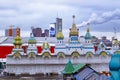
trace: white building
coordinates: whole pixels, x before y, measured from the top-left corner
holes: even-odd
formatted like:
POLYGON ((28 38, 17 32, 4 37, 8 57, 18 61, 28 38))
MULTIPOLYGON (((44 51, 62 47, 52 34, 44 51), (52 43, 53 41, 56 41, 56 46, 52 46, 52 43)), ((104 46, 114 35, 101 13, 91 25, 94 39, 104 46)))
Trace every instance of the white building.
MULTIPOLYGON (((58 32, 57 37, 57 43, 55 43, 55 49, 54 53, 51 53, 50 48, 51 45, 45 40, 42 45, 42 51, 39 55, 37 52, 37 50, 36 43, 37 43, 35 38, 31 35, 30 39, 28 41, 28 45, 27 52, 25 53, 23 53, 23 51, 21 47, 22 43, 22 39, 19 36, 15 37, 14 41, 14 45, 15 47, 12 52, 12 54, 7 55, 7 58, 6 65, 7 63, 6 70, 8 73, 21 74, 25 74, 25 73, 33 75, 34 74, 44 73, 42 74, 51 73, 56 73, 61 74, 61 72, 64 68, 68 61, 70 59, 74 65, 78 64, 79 63, 89 64, 90 66, 98 72, 107 71, 109 71, 109 62, 111 58, 111 56, 110 52, 112 52, 112 53, 118 50, 118 46, 117 49, 107 51, 104 49, 105 47, 103 43, 101 43, 100 42, 98 51, 95 51, 94 46, 91 39, 92 39, 91 35, 90 34, 90 30, 91 29, 87 28, 87 32, 85 36, 85 42, 84 44, 80 42, 79 35, 79 31, 77 28, 75 23, 73 22, 72 28, 70 30, 68 42, 66 45, 64 42, 64 36, 61 31, 58 32)), ((74 20, 74 17, 73 18, 74 20)))

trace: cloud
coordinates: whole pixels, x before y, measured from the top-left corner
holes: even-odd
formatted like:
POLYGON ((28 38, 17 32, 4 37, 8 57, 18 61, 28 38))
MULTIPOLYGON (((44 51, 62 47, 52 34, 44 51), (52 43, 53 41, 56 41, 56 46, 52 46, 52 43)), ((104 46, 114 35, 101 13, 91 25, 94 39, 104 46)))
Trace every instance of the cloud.
MULTIPOLYGON (((30 30, 31 25, 32 26, 45 28, 49 28, 49 24, 55 22, 55 19, 57 16, 63 19, 63 29, 68 29, 71 27, 72 21, 72 15, 75 15, 76 17, 76 24, 83 22, 81 21, 86 21, 82 23, 82 25, 86 24, 87 19, 88 21, 89 16, 93 17, 99 21, 99 23, 103 21, 105 22, 108 22, 103 20, 107 20, 108 19, 100 18, 98 20, 97 15, 99 18, 99 15, 105 11, 111 11, 115 9, 120 7, 119 2, 120 4, 120 1, 118 0, 113 1, 113 0, 78 0, 58 0, 23 0, 1 0, 0 3, 0 29, 4 29, 3 30, 9 27, 9 25, 15 25, 17 28, 18 26, 22 28, 22 30, 30 30), (96 14, 92 14, 91 16, 91 13, 95 13, 96 14)), ((107 17, 104 16, 108 15, 109 14, 104 14, 106 15, 100 15, 102 16, 106 18, 108 18, 110 15, 107 17)), ((102 25, 103 27, 106 25, 102 25)), ((95 28, 97 31, 98 29, 97 27, 97 29, 95 28)), ((94 21, 93 21, 94 23, 96 22, 94 21)), ((116 22, 118 22, 117 20, 116 22)))
POLYGON ((97 24, 102 24, 108 22, 112 20, 119 20, 120 18, 120 9, 116 9, 116 10, 102 13, 101 15, 95 14, 97 13, 92 13, 91 17, 87 20, 89 21, 85 21, 78 25, 79 27, 86 26, 88 23, 96 25, 97 24))

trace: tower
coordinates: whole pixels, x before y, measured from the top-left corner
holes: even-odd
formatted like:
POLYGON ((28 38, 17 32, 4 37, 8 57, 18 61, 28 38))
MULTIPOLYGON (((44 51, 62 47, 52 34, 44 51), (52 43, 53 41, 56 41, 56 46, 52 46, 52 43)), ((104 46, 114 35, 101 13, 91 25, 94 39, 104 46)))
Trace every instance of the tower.
POLYGON ((61 32, 63 31, 59 31, 56 37, 57 39, 57 41, 55 49, 55 54, 59 55, 59 54, 67 52, 66 51, 66 47, 63 41, 64 37, 63 33, 61 32), (62 53, 59 53, 60 52, 62 53))
POLYGON ((22 44, 22 39, 19 35, 18 33, 14 39, 14 42, 13 43, 15 48, 17 49, 21 48, 22 44))
POLYGON ((73 22, 71 30, 70 28, 69 37, 68 44, 67 48, 68 54, 77 53, 79 56, 79 53, 83 54, 82 44, 80 43, 79 36, 79 29, 77 29, 75 22, 74 18, 75 20, 75 16, 73 14, 73 22))
POLYGON ((119 49, 119 42, 117 38, 114 38, 112 42, 112 48, 115 50, 119 49))
POLYGON ((95 49, 94 51, 94 44, 92 42, 92 37, 90 33, 90 31, 89 24, 90 26, 89 22, 87 25, 88 25, 85 36, 85 44, 83 45, 84 47, 84 51, 85 53, 90 52, 94 53, 95 49))
POLYGON ((37 54, 37 51, 36 40, 33 35, 33 32, 32 34, 31 32, 30 37, 28 41, 28 45, 27 52, 28 55, 34 53, 32 54, 37 54))
POLYGON ((116 35, 116 28, 114 28, 114 33, 115 35, 112 41, 112 49, 117 50, 119 49, 119 42, 116 35))
POLYGON ((64 37, 62 32, 60 32, 62 31, 58 32, 57 37, 57 43, 59 44, 63 44, 63 41, 64 37))
POLYGON ((87 31, 85 37, 85 43, 87 44, 91 44, 92 43, 91 40, 92 42, 92 37, 90 33, 89 22, 88 25, 87 31))
POLYGON ((14 47, 14 48, 12 52, 13 58, 19 58, 20 59, 22 57, 20 56, 24 54, 24 52, 22 48, 22 39, 19 35, 18 33, 14 39, 14 43, 13 41, 14 47))
POLYGON ((75 20, 75 16, 73 14, 73 22, 71 30, 70 28, 69 38, 69 42, 72 43, 79 43, 79 38, 78 40, 79 33, 79 29, 77 29, 75 22, 74 18, 75 20))

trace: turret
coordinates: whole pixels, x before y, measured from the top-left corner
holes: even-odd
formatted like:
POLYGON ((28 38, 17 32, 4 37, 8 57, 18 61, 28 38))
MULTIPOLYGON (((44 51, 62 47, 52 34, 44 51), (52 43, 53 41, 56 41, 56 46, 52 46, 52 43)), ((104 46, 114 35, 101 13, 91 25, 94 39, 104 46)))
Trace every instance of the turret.
POLYGON ((112 44, 112 48, 116 50, 119 49, 119 42, 117 38, 115 38, 114 40, 113 38, 112 44))
POLYGON ((62 44, 63 42, 64 36, 62 32, 58 32, 57 37, 58 44, 62 44))
POLYGON ((14 43, 14 48, 12 52, 13 56, 13 58, 19 58, 20 60, 21 56, 22 54, 23 56, 24 52, 22 48, 22 39, 17 31, 17 34, 15 38, 14 39, 13 45, 14 43))
POLYGON ((75 20, 75 16, 73 14, 73 21, 72 28, 70 30, 69 36, 79 36, 79 29, 77 29, 75 22, 74 18, 75 20))
POLYGON ((91 45, 92 37, 90 33, 89 22, 88 25, 87 31, 85 37, 85 43, 89 44, 90 43, 91 45))
POLYGON ((100 51, 104 51, 106 47, 106 45, 102 42, 100 42, 98 46, 98 50, 100 51))
POLYGON ((46 40, 46 39, 45 37, 45 42, 43 42, 42 47, 43 50, 49 50, 50 49, 50 45, 49 44, 46 40))
POLYGON ((75 22, 74 18, 75 20, 75 16, 73 14, 73 22, 71 30, 70 28, 69 38, 70 36, 69 41, 71 43, 79 43, 80 42, 78 38, 79 36, 79 29, 77 29, 75 22))
POLYGON ((21 48, 22 44, 22 40, 20 36, 17 34, 18 35, 14 38, 14 42, 13 43, 15 48, 21 48))
POLYGON ((30 37, 28 41, 28 45, 27 52, 29 59, 31 57, 35 58, 37 54, 37 51, 36 40, 31 32, 30 37))

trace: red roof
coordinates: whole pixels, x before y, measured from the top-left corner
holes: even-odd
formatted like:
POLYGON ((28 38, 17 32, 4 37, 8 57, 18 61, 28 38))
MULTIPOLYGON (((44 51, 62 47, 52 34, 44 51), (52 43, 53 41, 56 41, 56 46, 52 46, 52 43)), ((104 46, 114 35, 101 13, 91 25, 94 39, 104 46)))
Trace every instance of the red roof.
MULTIPOLYGON (((12 53, 12 48, 13 50, 14 46, 10 46, 2 45, 4 46, 0 46, 0 58, 6 58, 6 54, 7 55, 12 53)), ((55 46, 51 46, 50 48, 51 54, 54 54, 54 50, 55 46)), ((37 46, 38 52, 39 53, 43 52, 42 51, 42 47, 41 46, 37 46)), ((22 46, 22 47, 24 51, 25 54, 26 52, 27 46, 22 46)))
POLYGON ((11 54, 12 50, 14 47, 15 46, 0 46, 0 58, 6 58, 7 53, 8 54, 11 54))

